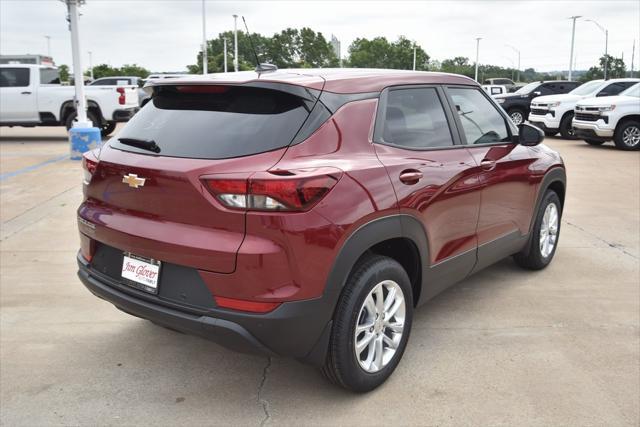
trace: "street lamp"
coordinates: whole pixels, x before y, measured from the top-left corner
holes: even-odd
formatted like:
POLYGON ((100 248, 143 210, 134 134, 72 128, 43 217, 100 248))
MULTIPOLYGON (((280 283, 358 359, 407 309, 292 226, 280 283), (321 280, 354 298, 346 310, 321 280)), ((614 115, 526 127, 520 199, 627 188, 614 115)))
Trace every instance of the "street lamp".
POLYGON ((92 52, 90 51, 88 51, 89 58, 89 62, 90 76, 91 80, 94 80, 94 76, 92 62, 92 52))
POLYGON ((520 67, 521 69, 520 61, 521 57, 520 50, 519 50, 513 46, 509 45, 510 44, 505 44, 505 46, 510 48, 517 52, 518 56, 518 57, 517 79, 518 83, 520 80, 520 67))
POLYGON ((224 72, 227 73, 227 39, 225 36, 223 39, 224 63, 224 72))
POLYGON ((413 71, 417 70, 416 69, 416 45, 414 42, 413 51, 413 71))
POLYGON ((202 0, 202 45, 203 53, 202 57, 203 65, 203 74, 208 74, 208 49, 206 37, 206 17, 205 4, 205 0, 202 0))
POLYGON ((48 35, 43 36, 46 38, 47 42, 47 56, 51 57, 50 42, 51 37, 48 35))
POLYGON ((234 14, 233 16, 234 20, 234 72, 238 72, 239 68, 238 63, 238 47, 237 26, 237 19, 238 15, 234 14))
POLYGON ((570 81, 572 80, 573 58, 574 46, 575 34, 575 30, 576 20, 582 16, 572 16, 572 17, 567 18, 572 20, 573 21, 572 26, 572 32, 571 43, 570 56, 569 69, 568 80, 570 81))
POLYGON ((476 48, 476 54, 475 73, 475 79, 478 83, 478 71, 479 51, 479 45, 480 41, 482 38, 480 37, 478 37, 475 39, 477 43, 476 48))
POLYGON ((607 79, 608 71, 608 30, 604 28, 604 27, 594 20, 590 19, 586 19, 585 21, 588 21, 594 23, 605 35, 605 56, 604 73, 604 77, 605 81, 607 79))

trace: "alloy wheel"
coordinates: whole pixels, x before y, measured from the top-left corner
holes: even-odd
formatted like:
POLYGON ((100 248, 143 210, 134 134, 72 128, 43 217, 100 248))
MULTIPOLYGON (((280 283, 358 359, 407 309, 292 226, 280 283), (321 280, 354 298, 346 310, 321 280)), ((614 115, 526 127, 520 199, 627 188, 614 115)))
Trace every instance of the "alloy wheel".
POLYGON ((359 311, 354 333, 354 350, 355 356, 361 368, 370 373, 376 373, 383 369, 393 358, 400 344, 404 330, 406 309, 404 295, 402 289, 395 281, 386 280, 377 284, 366 297, 359 311))
POLYGON ((636 126, 629 126, 624 129, 623 135, 622 139, 624 144, 629 147, 637 147, 640 142, 640 129, 636 126))
POLYGON ((546 208, 544 213, 540 230, 539 243, 540 252, 543 257, 546 258, 552 253, 557 241, 559 218, 557 206, 553 203, 549 203, 546 208))
POLYGON ((523 117, 522 113, 518 111, 515 111, 510 114, 511 121, 512 120, 515 125, 520 125, 523 121, 523 117))

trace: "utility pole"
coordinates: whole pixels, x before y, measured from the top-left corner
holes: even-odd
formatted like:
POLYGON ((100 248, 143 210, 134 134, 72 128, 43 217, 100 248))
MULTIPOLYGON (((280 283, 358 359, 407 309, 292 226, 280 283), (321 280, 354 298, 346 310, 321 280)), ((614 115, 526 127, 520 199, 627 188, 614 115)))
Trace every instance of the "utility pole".
POLYGON ((203 74, 208 74, 208 45, 206 37, 206 17, 205 0, 202 0, 202 45, 203 53, 202 57, 203 67, 203 74))
POLYGON ((94 80, 94 76, 92 62, 92 52, 90 51, 88 51, 89 58, 89 62, 90 76, 91 80, 94 80))
POLYGON ((480 41, 482 38, 481 37, 477 37, 476 40, 476 54, 475 73, 475 79, 478 83, 478 70, 479 52, 479 45, 480 41))
POLYGON ((570 81, 572 80, 573 60, 574 45, 575 37, 575 32, 576 20, 582 16, 572 16, 572 17, 567 18, 572 20, 573 21, 572 26, 572 30, 571 45, 570 54, 569 69, 568 80, 570 81))
POLYGON ((414 42, 413 53, 413 71, 417 70, 416 69, 416 46, 414 42))
POLYGON ((504 45, 512 49, 517 53, 518 57, 517 79, 518 83, 520 81, 520 77, 521 59, 521 55, 520 50, 508 44, 504 45))
POLYGON ((223 39, 224 66, 224 72, 227 73, 227 40, 225 36, 223 39))
POLYGON ((607 80, 608 74, 608 30, 604 28, 604 27, 594 20, 590 19, 586 19, 585 21, 588 21, 594 23, 605 35, 605 54, 604 75, 604 79, 607 80))
POLYGON ((51 37, 48 35, 43 36, 46 38, 47 42, 47 56, 51 57, 50 41, 51 37))
POLYGON ((237 26, 237 19, 238 15, 234 14, 233 16, 234 20, 234 71, 237 72, 239 71, 238 58, 238 47, 237 26))

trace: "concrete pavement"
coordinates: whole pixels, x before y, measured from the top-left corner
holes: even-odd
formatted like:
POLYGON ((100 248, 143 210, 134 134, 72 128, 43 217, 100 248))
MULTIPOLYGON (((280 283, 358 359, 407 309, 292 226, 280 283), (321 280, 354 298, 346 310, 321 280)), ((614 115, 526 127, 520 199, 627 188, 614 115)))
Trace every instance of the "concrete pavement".
POLYGON ((109 424, 208 425, 594 425, 638 426, 640 417, 640 153, 615 150, 610 144, 594 148, 580 141, 547 140, 548 144, 561 152, 567 165, 569 185, 559 246, 554 262, 546 270, 533 273, 519 269, 508 259, 459 284, 417 311, 407 352, 395 373, 385 385, 367 395, 354 395, 328 384, 316 370, 293 361, 237 354, 201 339, 176 333, 125 314, 91 295, 76 278, 75 256, 78 246, 75 211, 81 199, 81 164, 59 159, 69 152, 63 128, 0 129, 0 424, 5 425, 109 424))

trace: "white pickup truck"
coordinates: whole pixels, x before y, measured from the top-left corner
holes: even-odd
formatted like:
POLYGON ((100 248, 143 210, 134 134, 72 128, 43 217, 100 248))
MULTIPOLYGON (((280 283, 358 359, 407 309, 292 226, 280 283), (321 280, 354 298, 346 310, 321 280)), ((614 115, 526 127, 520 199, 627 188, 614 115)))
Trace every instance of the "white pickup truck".
POLYGON ((584 99, 578 102, 574 110, 573 129, 576 136, 584 139, 589 145, 600 145, 609 140, 613 140, 618 148, 626 150, 640 150, 640 82, 616 96, 584 99))
POLYGON ((579 86, 568 93, 562 94, 540 96, 533 99, 530 106, 530 113, 528 119, 530 123, 542 129, 547 136, 552 136, 559 132, 564 139, 574 139, 572 124, 574 112, 574 108, 577 102, 583 99, 595 97, 604 97, 617 95, 628 88, 640 81, 640 79, 620 78, 621 79, 599 80, 593 80, 579 86))
MULTIPOLYGON (((65 126, 69 129, 76 118, 75 87, 60 85, 58 70, 54 67, 26 64, 2 64, 0 68, 0 126, 65 126)), ((88 119, 93 122, 94 126, 100 128, 104 137, 115 130, 116 122, 127 122, 139 108, 137 86, 85 86, 85 92, 88 106, 87 113, 88 119)))

